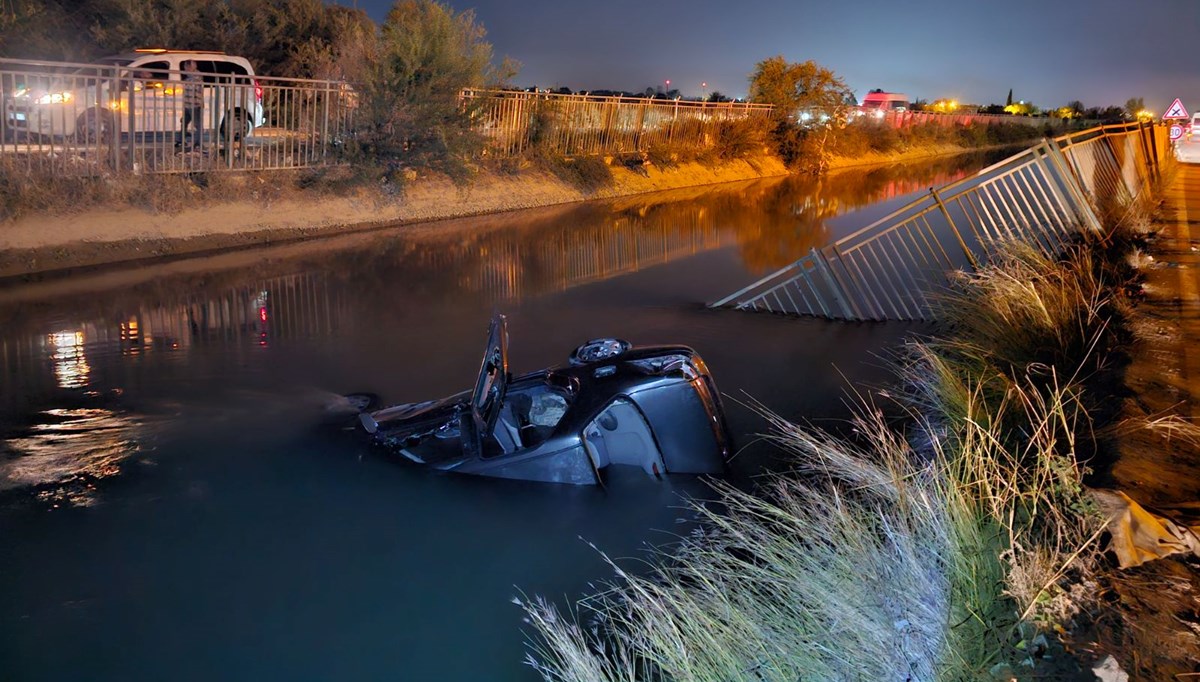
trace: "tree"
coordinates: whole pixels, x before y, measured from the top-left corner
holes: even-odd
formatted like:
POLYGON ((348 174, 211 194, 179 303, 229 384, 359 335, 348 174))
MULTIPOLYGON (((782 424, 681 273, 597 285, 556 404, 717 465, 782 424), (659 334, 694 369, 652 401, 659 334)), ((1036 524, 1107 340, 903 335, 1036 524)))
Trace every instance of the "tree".
POLYGON ((1005 107, 1011 106, 1013 103, 1013 91, 1010 87, 1007 97, 1005 107))
POLYGON ((759 62, 750 78, 750 101, 774 105, 772 115, 775 120, 771 135, 782 158, 789 166, 806 162, 813 171, 820 172, 826 168, 831 155, 830 146, 836 130, 845 127, 845 105, 852 94, 842 79, 832 71, 810 60, 802 63, 789 63, 780 55, 759 62), (794 123, 800 110, 821 109, 817 127, 798 126, 794 123))
POLYGON ((470 10, 460 13, 434 0, 401 0, 392 7, 383 23, 376 51, 367 64, 362 82, 367 126, 365 144, 374 158, 404 159, 409 163, 437 168, 457 179, 466 177, 468 159, 482 148, 483 140, 471 123, 476 110, 469 103, 464 106, 461 94, 464 90, 503 83, 512 75, 512 64, 492 65, 492 45, 484 40, 485 31, 470 10))
POLYGON ((1066 107, 1073 112, 1074 116, 1072 117, 1079 117, 1083 115, 1086 110, 1084 104, 1080 101, 1076 100, 1067 103, 1066 107))
POLYGON ((775 105, 775 115, 780 118, 795 116, 799 109, 814 108, 833 108, 843 105, 851 93, 844 81, 830 70, 810 60, 800 63, 789 63, 780 55, 759 62, 750 78, 750 101, 775 105))
POLYGON ((706 101, 715 103, 728 102, 731 100, 719 91, 714 90, 708 97, 706 101))
POLYGON ((363 40, 372 40, 376 27, 364 11, 325 3, 321 0, 3 0, 0 16, 0 54, 11 57, 87 61, 106 54, 125 52, 138 47, 166 47, 180 49, 220 50, 248 58, 259 75, 301 77, 341 77, 340 56, 354 52, 363 40))
POLYGON ((1146 108, 1142 97, 1131 97, 1125 102, 1124 111, 1127 116, 1132 119, 1137 119, 1145 116, 1146 108))

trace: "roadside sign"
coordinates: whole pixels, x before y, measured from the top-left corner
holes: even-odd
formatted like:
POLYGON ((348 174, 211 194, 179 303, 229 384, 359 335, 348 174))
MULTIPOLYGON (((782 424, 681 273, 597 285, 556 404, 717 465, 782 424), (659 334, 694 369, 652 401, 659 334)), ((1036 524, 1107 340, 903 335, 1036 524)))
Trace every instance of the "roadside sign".
POLYGON ((1170 126, 1169 133, 1169 137, 1172 142, 1179 139, 1183 136, 1184 132, 1184 127, 1178 124, 1174 124, 1170 126))
POLYGON ((1167 110, 1162 117, 1163 120, 1181 119, 1185 120, 1190 118, 1189 114, 1179 98, 1176 98, 1169 108, 1167 110))

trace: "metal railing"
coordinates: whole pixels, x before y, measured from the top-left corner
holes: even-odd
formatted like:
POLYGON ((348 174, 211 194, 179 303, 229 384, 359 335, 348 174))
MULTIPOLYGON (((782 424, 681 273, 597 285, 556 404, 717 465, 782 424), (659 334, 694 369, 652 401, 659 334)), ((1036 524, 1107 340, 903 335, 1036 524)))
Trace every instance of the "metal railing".
POLYGON ((991 125, 1010 124, 1061 129, 1070 126, 1070 120, 1043 116, 1020 116, 1004 114, 993 114, 887 110, 858 107, 854 111, 866 121, 876 121, 881 124, 896 128, 933 124, 947 126, 977 124, 991 125))
POLYGON ((120 66, 0 59, 0 91, 3 95, 3 111, 0 117, 0 159, 11 169, 39 170, 60 175, 94 175, 125 172, 192 172, 208 170, 259 170, 310 167, 339 163, 339 149, 352 135, 357 99, 353 89, 343 82, 259 77, 234 73, 201 73, 202 103, 199 116, 184 129, 185 109, 183 72, 166 69, 132 69, 120 66))
MULTIPOLYGON (((343 147, 355 137, 355 117, 361 95, 346 82, 250 76, 246 73, 203 73, 201 115, 184 130, 184 73, 177 70, 78 63, 0 59, 0 92, 4 106, 0 121, 0 162, 10 170, 41 171, 57 175, 292 169, 344 163, 343 147)), ((703 147, 714 145, 717 126, 724 121, 768 116, 769 105, 535 93, 495 90, 469 90, 462 94, 474 111, 477 129, 489 140, 489 153, 503 156, 521 154, 534 145, 556 155, 591 155, 642 152, 664 143, 703 147)), ((209 62, 231 71, 241 71, 235 64, 217 61, 209 62)))
POLYGON ((1165 136, 1146 125, 1130 124, 1097 128, 1045 141, 971 176, 930 192, 879 220, 818 250, 711 305, 846 320, 929 320, 936 314, 931 299, 948 285, 953 270, 973 269, 993 256, 1001 242, 1019 240, 1051 255, 1081 229, 1100 230, 1100 212, 1138 197, 1157 178, 1159 158, 1166 153, 1165 136))
POLYGON ((683 144, 702 148, 713 144, 716 127, 720 122, 768 116, 773 108, 769 105, 728 102, 722 103, 604 96, 570 95, 493 90, 473 90, 464 93, 464 98, 476 106, 476 128, 489 139, 492 151, 501 155, 518 155, 535 145, 551 153, 563 155, 590 155, 641 152, 662 144, 683 144))

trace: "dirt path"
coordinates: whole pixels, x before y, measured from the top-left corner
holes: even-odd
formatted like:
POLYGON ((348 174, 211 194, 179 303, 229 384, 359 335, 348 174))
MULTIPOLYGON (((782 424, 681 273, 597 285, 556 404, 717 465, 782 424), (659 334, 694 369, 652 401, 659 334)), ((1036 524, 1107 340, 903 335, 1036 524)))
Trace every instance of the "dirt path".
MULTIPOLYGON (((1138 309, 1149 325, 1127 371, 1126 384, 1135 392, 1138 411, 1150 416, 1175 415, 1194 420, 1200 415, 1200 238, 1200 165, 1181 164, 1173 183, 1166 190, 1159 235, 1149 251, 1154 263, 1143 270, 1146 277, 1144 288, 1146 297, 1138 309)), ((1169 505, 1200 501, 1200 449, 1167 434, 1135 434, 1122 446, 1120 458, 1111 472, 1117 485, 1143 504, 1169 505)))

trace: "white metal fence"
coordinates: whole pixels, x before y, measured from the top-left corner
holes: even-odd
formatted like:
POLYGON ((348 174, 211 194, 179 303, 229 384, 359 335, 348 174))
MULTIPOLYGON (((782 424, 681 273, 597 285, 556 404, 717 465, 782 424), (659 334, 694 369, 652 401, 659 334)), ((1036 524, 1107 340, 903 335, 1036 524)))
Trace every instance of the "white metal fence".
POLYGON ((1045 141, 967 178, 934 190, 887 216, 804 257, 711 305, 741 309, 849 320, 929 320, 936 313, 930 299, 947 284, 952 270, 971 269, 990 258, 1000 243, 1017 239, 1048 253, 1056 253, 1079 229, 1101 229, 1098 213, 1139 196, 1157 178, 1159 161, 1168 151, 1166 136, 1149 125, 1129 124, 1097 128, 1045 141))
POLYGON ((620 154, 645 151, 657 145, 678 144, 701 147, 714 144, 716 128, 721 122, 767 117, 773 108, 768 105, 730 102, 700 102, 643 98, 535 93, 519 91, 479 90, 465 92, 464 97, 475 105, 477 127, 488 139, 493 152, 502 155, 517 155, 534 146, 555 154, 572 155, 620 154))
POLYGON ((0 160, 10 170, 35 170, 64 175, 95 175, 119 172, 191 172, 209 170, 260 170, 311 167, 339 163, 339 150, 353 133, 353 118, 357 103, 354 90, 343 82, 258 77, 203 72, 200 115, 184 129, 185 108, 183 72, 168 69, 142 70, 118 66, 0 59, 0 90, 3 96, 3 113, 0 117, 0 160))
MULTIPOLYGON (((290 169, 337 165, 346 161, 345 149, 354 139, 361 94, 346 82, 259 77, 222 73, 203 73, 203 103, 198 120, 183 131, 185 113, 183 72, 166 69, 149 70, 109 65, 0 59, 0 90, 4 109, 0 121, 0 169, 9 171, 34 170, 60 175, 290 169)), ((534 147, 556 155, 615 155, 644 152, 665 144, 705 148, 717 143, 720 126, 729 121, 766 118, 772 106, 737 102, 712 103, 662 99, 551 94, 501 90, 469 90, 462 95, 488 145, 487 153, 498 156, 522 155, 534 147)), ((851 108, 863 120, 898 127, 923 123, 958 125, 974 122, 1043 123, 1042 119, 878 111, 870 114, 851 108)))

